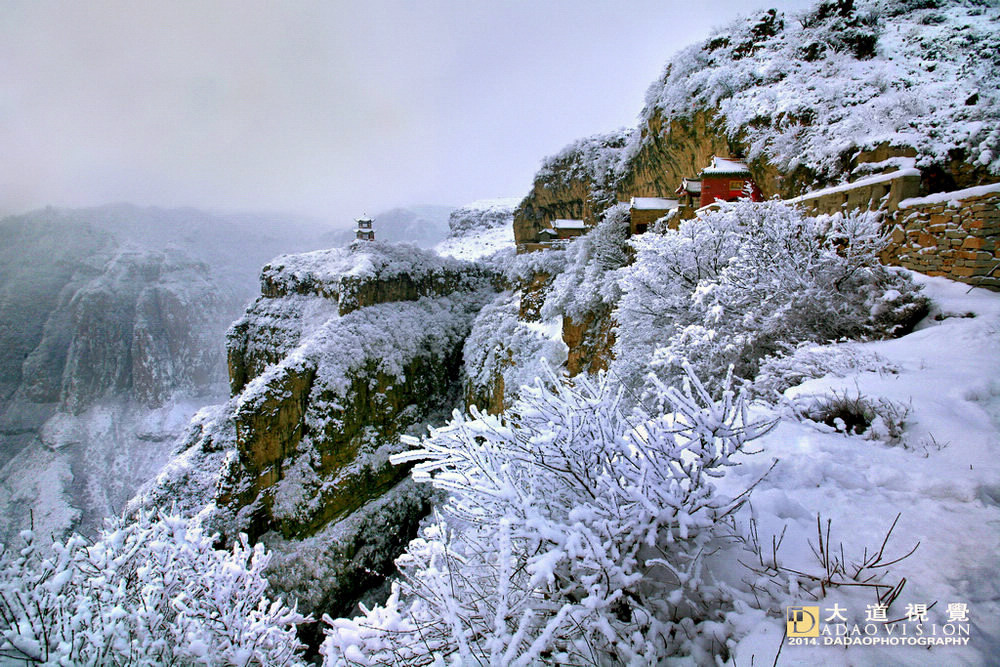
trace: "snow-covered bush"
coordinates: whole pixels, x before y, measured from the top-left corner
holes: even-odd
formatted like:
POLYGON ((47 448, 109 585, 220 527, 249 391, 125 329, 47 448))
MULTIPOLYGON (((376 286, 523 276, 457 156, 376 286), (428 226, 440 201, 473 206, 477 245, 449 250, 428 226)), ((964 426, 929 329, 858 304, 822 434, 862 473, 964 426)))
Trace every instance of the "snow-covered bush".
POLYGON ((0 657, 47 665, 88 664, 160 665, 165 664, 239 665, 280 665, 294 662, 301 647, 296 634, 296 624, 308 620, 280 600, 272 601, 265 596, 267 582, 262 573, 270 559, 261 546, 249 546, 244 535, 228 552, 213 549, 213 537, 179 516, 141 514, 134 522, 110 522, 93 543, 76 534, 45 549, 36 546, 32 530, 22 532, 24 546, 19 551, 5 550, 0 558, 0 657))
POLYGON ((901 439, 910 410, 909 406, 884 398, 874 398, 863 395, 859 392, 852 394, 846 391, 841 393, 835 391, 828 395, 799 397, 794 406, 802 417, 824 424, 836 431, 850 435, 859 435, 871 440, 880 440, 890 444, 898 443, 901 439))
POLYGON ((539 252, 534 252, 518 254, 511 253, 498 258, 499 270, 504 278, 509 282, 513 284, 532 280, 538 273, 545 273, 549 275, 555 275, 565 270, 567 263, 567 252, 565 248, 557 248, 539 252))
POLYGON ((746 442, 768 428, 749 421, 742 399, 727 388, 717 404, 692 374, 682 391, 657 385, 669 411, 654 415, 623 412, 621 387, 604 374, 563 381, 551 375, 523 390, 521 398, 503 418, 473 412, 471 420, 457 415, 447 427, 435 429, 412 452, 394 457, 400 462, 416 462, 413 477, 452 494, 397 562, 401 578, 388 602, 353 619, 332 620, 322 649, 327 665, 386 664, 654 664, 668 655, 693 655, 700 664, 726 651, 725 594, 702 574, 720 517, 731 510, 731 501, 716 497, 711 479, 722 475, 746 442))
POLYGON ((506 291, 481 310, 463 347, 463 366, 470 395, 481 396, 489 393, 493 384, 502 378, 504 400, 507 405, 517 394, 522 386, 530 384, 544 371, 544 363, 561 364, 566 360, 566 347, 559 336, 559 330, 520 320, 518 294, 506 291))
POLYGON ((753 381, 745 387, 751 396, 774 400, 791 387, 801 384, 807 380, 831 375, 841 377, 860 372, 884 374, 895 374, 899 372, 899 367, 875 353, 868 351, 855 343, 842 343, 830 345, 817 345, 813 343, 802 343, 791 353, 767 357, 761 361, 759 371, 753 381))
POLYGON ((888 336, 902 333, 926 312, 926 300, 917 293, 919 288, 904 274, 881 266, 877 254, 884 243, 876 213, 862 212, 816 218, 778 200, 764 202, 736 201, 660 235, 648 233, 632 241, 637 252, 635 264, 619 271, 623 295, 614 315, 619 324, 614 371, 628 382, 639 382, 649 362, 666 382, 684 375, 684 364, 692 364, 709 387, 716 388, 732 365, 740 378, 753 379, 762 358, 792 349, 799 342, 888 336))
POLYGON ((546 300, 542 313, 544 319, 561 314, 581 321, 585 316, 607 308, 618 300, 620 293, 612 272, 626 265, 629 260, 626 242, 629 228, 629 204, 621 203, 607 209, 598 224, 585 235, 574 240, 567 250, 567 261, 565 269, 554 281, 551 293, 546 300))

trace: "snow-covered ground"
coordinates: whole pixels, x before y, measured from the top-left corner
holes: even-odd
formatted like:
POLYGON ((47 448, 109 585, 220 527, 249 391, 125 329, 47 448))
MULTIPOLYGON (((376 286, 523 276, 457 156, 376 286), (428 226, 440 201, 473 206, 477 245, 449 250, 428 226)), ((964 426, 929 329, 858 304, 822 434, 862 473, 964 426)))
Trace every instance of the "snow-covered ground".
MULTIPOLYGON (((734 630, 740 639, 733 656, 733 665, 772 664, 781 646, 778 664, 909 665, 996 664, 1000 651, 1000 295, 943 279, 917 276, 936 306, 912 334, 895 340, 827 346, 827 354, 866 359, 865 370, 816 377, 786 391, 787 410, 774 430, 754 443, 760 451, 729 472, 720 486, 734 495, 755 482, 777 460, 775 467, 756 487, 736 523, 745 535, 754 517, 766 564, 771 556, 771 537, 786 532, 776 559, 783 572, 773 578, 750 571, 719 573, 726 579, 737 576, 758 586, 757 599, 768 600, 763 589, 782 590, 770 598, 771 617, 738 601, 734 630), (817 602, 796 582, 807 583, 787 570, 820 575, 825 571, 808 544, 817 545, 817 518, 820 514, 826 541, 827 520, 832 521, 829 542, 834 556, 852 564, 878 552, 897 513, 901 516, 885 548, 883 564, 901 557, 919 543, 913 555, 895 564, 868 569, 889 584, 907 580, 901 594, 886 612, 888 624, 877 621, 875 588, 859 586, 832 587, 817 602), (905 413, 903 434, 894 443, 846 434, 812 421, 794 419, 791 406, 807 411, 832 396, 853 398, 859 395, 872 402, 889 401, 905 413), (820 637, 784 641, 786 605, 818 606, 820 637), (928 646, 908 643, 956 638, 969 640, 965 646, 928 646), (844 632, 854 645, 823 645, 844 632), (896 636, 901 645, 865 645, 877 641, 896 636)), ((745 550, 741 559, 761 570, 759 557, 745 550)), ((755 601, 750 585, 743 583, 744 602, 755 601)))
POLYGON ((0 544, 16 544, 19 531, 33 527, 41 544, 75 530, 89 534, 101 526, 104 517, 117 515, 142 483, 154 476, 171 458, 171 444, 184 430, 205 397, 189 397, 178 391, 162 408, 151 408, 123 400, 107 400, 77 415, 59 412, 45 423, 38 437, 0 468, 0 544))
POLYGON ((471 231, 466 235, 446 239, 435 246, 434 250, 442 256, 471 261, 488 257, 502 250, 515 247, 512 225, 505 225, 487 229, 471 231))

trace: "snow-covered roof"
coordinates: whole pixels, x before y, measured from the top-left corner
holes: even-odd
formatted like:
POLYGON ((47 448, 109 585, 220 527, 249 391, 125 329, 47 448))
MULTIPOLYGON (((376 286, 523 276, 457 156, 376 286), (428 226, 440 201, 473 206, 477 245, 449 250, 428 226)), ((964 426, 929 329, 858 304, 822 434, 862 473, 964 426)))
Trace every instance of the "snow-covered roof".
POLYGON ((570 229, 574 230, 581 229, 586 229, 587 227, 583 220, 567 219, 554 219, 551 224, 553 229, 570 229))
POLYGON ((700 193, 702 189, 701 179, 683 178, 681 188, 687 192, 696 193, 700 193))
POLYGON ((648 197, 633 197, 631 200, 631 208, 638 210, 669 210, 679 207, 679 201, 675 199, 648 197))
POLYGON ((702 175, 722 175, 749 174, 750 172, 745 161, 740 159, 730 158, 721 158, 714 155, 711 165, 702 170, 702 175))

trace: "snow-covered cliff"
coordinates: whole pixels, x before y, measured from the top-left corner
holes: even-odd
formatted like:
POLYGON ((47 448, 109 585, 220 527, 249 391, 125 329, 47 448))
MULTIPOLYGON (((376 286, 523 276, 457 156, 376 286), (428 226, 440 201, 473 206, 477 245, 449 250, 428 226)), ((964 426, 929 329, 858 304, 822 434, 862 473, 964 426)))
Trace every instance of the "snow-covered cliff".
POLYGON ((378 583, 426 510, 427 497, 403 481, 408 470, 390 464, 387 456, 400 450, 399 435, 424 432, 426 423, 441 420, 460 403, 461 348, 477 312, 494 293, 492 275, 477 265, 442 257, 409 245, 359 241, 347 248, 279 257, 262 270, 262 294, 229 332, 229 366, 233 396, 226 405, 201 412, 177 456, 134 502, 136 507, 179 501, 190 513, 200 512, 210 526, 232 539, 241 531, 274 547, 282 564, 279 587, 297 593, 308 610, 345 611, 370 587, 378 583))
POLYGON ((747 156, 753 175, 766 195, 795 196, 815 186, 839 183, 872 167, 891 168, 899 157, 912 157, 922 171, 924 192, 944 191, 995 181, 1000 171, 1000 97, 998 93, 997 7, 991 4, 960 0, 945 2, 898 2, 894 0, 840 0, 820 3, 808 11, 796 13, 768 10, 725 26, 703 42, 677 53, 650 87, 637 128, 580 140, 545 162, 528 197, 519 208, 514 227, 518 242, 532 241, 540 228, 554 217, 595 218, 609 205, 636 196, 672 196, 684 177, 695 177, 713 154, 747 156))

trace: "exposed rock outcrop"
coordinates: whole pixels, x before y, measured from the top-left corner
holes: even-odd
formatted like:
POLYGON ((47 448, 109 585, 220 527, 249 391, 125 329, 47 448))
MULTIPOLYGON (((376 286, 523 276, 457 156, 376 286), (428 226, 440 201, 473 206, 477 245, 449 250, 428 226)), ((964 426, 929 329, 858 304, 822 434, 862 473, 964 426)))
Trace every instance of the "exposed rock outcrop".
POLYGON ((401 450, 400 435, 421 433, 429 421, 441 420, 460 402, 461 350, 476 314, 493 293, 493 276, 476 265, 447 259, 414 247, 365 242, 342 249, 277 258, 262 271, 262 295, 230 330, 228 354, 233 397, 225 406, 204 413, 193 425, 189 437, 164 473, 137 498, 134 506, 153 505, 186 486, 189 508, 205 507, 204 518, 228 539, 242 532, 275 548, 277 563, 308 565, 308 569, 282 570, 276 581, 284 591, 311 591, 300 600, 309 611, 345 613, 360 595, 387 573, 427 508, 428 492, 405 480, 408 468, 391 464, 388 456, 401 450), (309 572, 323 572, 322 583, 310 578, 309 572))

